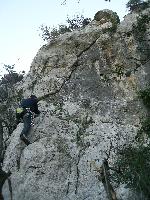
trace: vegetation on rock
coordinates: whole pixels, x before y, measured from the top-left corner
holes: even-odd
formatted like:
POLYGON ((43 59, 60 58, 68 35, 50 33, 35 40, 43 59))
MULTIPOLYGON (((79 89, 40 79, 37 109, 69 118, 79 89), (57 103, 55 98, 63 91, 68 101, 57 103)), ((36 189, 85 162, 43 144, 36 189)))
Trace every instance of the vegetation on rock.
POLYGON ((143 199, 147 198, 150 199, 150 189, 149 191, 150 185, 149 177, 150 175, 150 149, 150 145, 146 146, 142 145, 139 145, 135 147, 130 144, 129 145, 123 148, 122 150, 118 151, 118 159, 116 164, 119 169, 120 167, 120 173, 116 173, 115 171, 115 180, 116 180, 120 183, 126 184, 127 187, 133 190, 142 196, 143 196, 143 199))
POLYGON ((40 26, 40 30, 42 31, 42 34, 40 34, 41 38, 45 41, 55 41, 55 40, 58 36, 63 34, 67 32, 70 32, 79 28, 83 28, 90 23, 91 19, 90 18, 86 18, 82 15, 77 15, 72 19, 71 19, 68 17, 66 21, 67 21, 67 25, 58 25, 58 29, 57 27, 53 27, 53 28, 43 25, 40 26))
POLYGON ((126 5, 127 8, 131 11, 140 11, 146 8, 149 4, 150 3, 149 0, 146 1, 142 0, 129 0, 129 1, 126 5))
POLYGON ((116 12, 113 12, 109 11, 111 12, 103 10, 101 11, 99 11, 95 14, 94 19, 94 20, 99 21, 103 21, 108 22, 106 21, 110 22, 109 21, 112 23, 112 27, 111 29, 110 27, 111 31, 115 31, 117 27, 117 26, 120 22, 120 20, 116 12))
POLYGON ((7 74, 3 75, 0 81, 0 113, 3 113, 0 117, 0 158, 1 162, 3 160, 4 152, 5 148, 3 134, 5 129, 5 131, 9 134, 7 135, 11 135, 16 126, 15 115, 15 111, 13 105, 21 98, 21 94, 17 94, 17 96, 15 96, 15 84, 23 79, 24 72, 23 72, 19 74, 14 70, 14 65, 4 65, 5 71, 6 69, 7 74))
POLYGON ((144 40, 146 29, 147 31, 147 26, 150 21, 150 16, 149 16, 146 14, 142 14, 138 16, 137 19, 137 24, 133 24, 133 28, 132 31, 135 37, 135 39, 141 42, 144 40))
POLYGON ((10 170, 7 174, 6 172, 2 170, 2 165, 6 148, 7 147, 6 142, 6 140, 7 138, 4 139, 4 132, 8 134, 8 138, 10 136, 16 127, 15 115, 15 111, 13 106, 17 98, 17 101, 20 95, 19 93, 18 95, 15 99, 14 93, 15 95, 15 89, 14 85, 22 80, 24 75, 24 70, 22 73, 18 74, 14 69, 14 65, 4 65, 5 71, 6 69, 7 74, 3 75, 0 81, 0 114, 1 112, 0 119, 0 199, 3 199, 2 190, 3 185, 8 178, 8 180, 10 193, 12 199, 11 182, 9 179, 9 177, 11 174, 10 170))
MULTIPOLYGON (((134 140, 132 144, 126 144, 122 149, 118 150, 118 158, 116 164, 115 162, 115 166, 117 169, 121 169, 119 173, 114 172, 114 180, 120 183, 126 184, 128 188, 129 188, 136 192, 142 196, 142 199, 150 199, 150 189, 149 191, 150 185, 149 177, 150 175, 150 140, 149 142, 150 136, 150 120, 148 115, 141 123, 141 128, 138 130, 137 135, 134 140)), ((139 93, 139 98, 141 98, 142 99, 144 104, 148 110, 149 112, 150 106, 150 88, 146 88, 145 90, 140 90, 139 93)))

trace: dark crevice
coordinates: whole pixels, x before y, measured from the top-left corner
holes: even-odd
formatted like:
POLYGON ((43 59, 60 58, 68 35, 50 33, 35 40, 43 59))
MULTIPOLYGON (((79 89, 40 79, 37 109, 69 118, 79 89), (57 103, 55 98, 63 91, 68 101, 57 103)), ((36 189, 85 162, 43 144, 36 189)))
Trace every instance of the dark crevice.
MULTIPOLYGON (((71 182, 69 181, 68 180, 67 186, 66 195, 68 195, 71 182)), ((71 162, 69 165, 69 175, 71 175, 71 162)))
POLYGON ((76 181, 75 190, 75 194, 79 193, 78 192, 79 182, 80 171, 79 168, 79 164, 81 156, 81 151, 80 149, 78 156, 76 166, 76 174, 77 172, 76 177, 76 181))
MULTIPOLYGON (((7 172, 3 171, 1 165, 0 167, 0 200, 1 200, 5 199, 3 198, 2 189, 4 184, 7 179, 8 181, 9 176, 10 178, 11 172, 5 173, 7 172)), ((10 191, 11 191, 10 187, 9 190, 10 191)), ((11 195, 12 197, 12 194, 11 195)), ((11 200, 12 200, 12 199, 11 198, 11 200)))
POLYGON ((20 157, 16 160, 17 164, 17 169, 20 170, 20 161, 21 157, 20 157))
POLYGON ((28 169, 37 169, 41 168, 41 166, 29 166, 28 169))
POLYGON ((10 200, 14 200, 13 199, 12 187, 11 180, 12 179, 8 178, 8 183, 10 195, 10 200))
POLYGON ((68 180, 67 186, 66 195, 68 195, 71 182, 69 181, 68 180))

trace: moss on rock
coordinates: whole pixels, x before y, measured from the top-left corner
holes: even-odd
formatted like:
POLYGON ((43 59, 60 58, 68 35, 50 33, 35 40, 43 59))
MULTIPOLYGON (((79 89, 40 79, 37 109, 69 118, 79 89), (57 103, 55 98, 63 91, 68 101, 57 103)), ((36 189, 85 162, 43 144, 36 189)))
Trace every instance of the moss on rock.
POLYGON ((118 17, 117 13, 110 10, 102 10, 100 11, 99 11, 95 14, 94 19, 94 20, 99 21, 103 24, 103 23, 110 22, 112 23, 112 29, 115 30, 116 30, 117 26, 120 22, 119 15, 118 17))

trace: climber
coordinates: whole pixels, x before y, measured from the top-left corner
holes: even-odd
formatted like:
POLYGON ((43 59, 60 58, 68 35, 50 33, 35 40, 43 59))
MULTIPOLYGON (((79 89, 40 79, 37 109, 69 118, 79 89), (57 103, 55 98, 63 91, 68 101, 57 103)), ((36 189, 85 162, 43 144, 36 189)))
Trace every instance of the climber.
POLYGON ((35 116, 36 115, 40 114, 40 111, 38 109, 38 100, 36 96, 35 95, 31 95, 29 98, 25 99, 22 100, 20 110, 22 109, 22 112, 20 116, 22 117, 24 125, 23 129, 20 135, 20 139, 25 142, 26 145, 29 145, 30 143, 28 139, 27 138, 28 132, 29 134, 30 129, 33 124, 33 119, 35 116))

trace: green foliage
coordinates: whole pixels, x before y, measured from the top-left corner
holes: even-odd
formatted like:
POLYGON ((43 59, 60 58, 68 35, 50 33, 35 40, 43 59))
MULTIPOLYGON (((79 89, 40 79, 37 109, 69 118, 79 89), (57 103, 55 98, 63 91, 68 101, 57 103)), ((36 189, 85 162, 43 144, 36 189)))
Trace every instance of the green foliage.
POLYGON ((144 136, 148 136, 146 137, 150 138, 150 118, 149 117, 147 118, 141 122, 141 128, 138 130, 136 138, 138 141, 142 139, 142 137, 144 141, 144 136))
POLYGON ((73 19, 69 19, 69 16, 67 19, 68 27, 70 31, 76 30, 77 29, 83 27, 83 28, 90 23, 91 19, 89 18, 84 18, 84 17, 82 14, 81 16, 77 15, 76 17, 75 15, 73 19))
POLYGON ((142 41, 145 35, 146 30, 147 26, 147 25, 150 21, 150 16, 148 15, 146 15, 142 14, 141 16, 140 14, 138 18, 137 16, 137 24, 135 25, 133 25, 132 31, 135 37, 135 39, 139 40, 137 41, 142 41))
POLYGON ((9 93, 13 93, 14 88, 14 84, 16 84, 16 83, 21 81, 23 79, 24 75, 25 72, 23 71, 19 73, 18 73, 14 70, 15 66, 16 65, 5 65, 4 63, 4 68, 7 73, 2 76, 0 82, 0 102, 8 101, 9 97, 9 93))
POLYGON ((127 8, 131 11, 138 10, 142 10, 146 8, 147 8, 148 4, 149 4, 149 0, 148 1, 140 0, 129 0, 129 1, 126 5, 127 8))
POLYGON ((8 97, 7 86, 6 85, 2 86, 4 85, 0 86, 0 103, 5 101, 8 97))
POLYGON ((116 12, 115 12, 113 17, 111 17, 111 21, 113 25, 113 27, 111 29, 112 32, 115 32, 119 23, 120 23, 120 21, 119 17, 116 12))
POLYGON ((148 27, 148 25, 150 21, 150 16, 147 14, 140 14, 137 18, 137 23, 135 24, 133 24, 132 32, 136 41, 138 45, 138 48, 137 48, 141 56, 141 63, 144 64, 149 60, 150 54, 150 46, 148 42, 147 36, 148 32, 146 32, 148 27))
POLYGON ((70 32, 70 31, 66 25, 58 25, 58 28, 55 27, 51 29, 52 28, 47 26, 41 25, 40 30, 42 31, 41 38, 45 41, 53 41, 60 35, 65 33, 66 32, 70 32))
POLYGON ((135 6, 137 6, 143 2, 142 0, 129 0, 129 1, 126 5, 127 8, 129 8, 129 10, 134 10, 135 6))
POLYGON ((128 187, 139 193, 143 193, 146 198, 150 199, 150 189, 149 191, 150 185, 150 179, 149 181, 150 173, 150 146, 144 146, 132 147, 130 144, 123 149, 118 152, 119 154, 118 159, 116 163, 116 166, 117 168, 121 168, 121 172, 120 174, 115 172, 114 175, 115 180, 117 180, 120 184, 120 182, 126 184, 127 186, 128 187))
MULTIPOLYGON (((120 183, 126 184, 126 186, 134 191, 143 195, 144 195, 144 199, 150 199, 150 179, 149 181, 150 173, 150 140, 149 142, 150 134, 150 118, 148 117, 141 122, 141 128, 138 130, 135 142, 135 146, 132 145, 134 144, 126 144, 122 149, 118 150, 118 156, 117 160, 115 164, 115 168, 119 169, 120 173, 114 172, 113 177, 114 180, 120 183)), ((144 104, 149 111, 150 107, 150 87, 145 88, 147 89, 141 90, 140 90, 138 94, 140 99, 142 99, 144 104)))
POLYGON ((0 123, 2 124, 3 128, 7 129, 9 135, 12 133, 16 126, 15 115, 15 111, 13 106, 21 95, 21 93, 15 95, 15 84, 20 81, 22 80, 24 73, 25 72, 23 72, 19 74, 14 70, 14 66, 16 65, 4 65, 5 71, 6 69, 7 74, 3 75, 0 81, 0 119, 0 123))
POLYGON ((6 70, 7 74, 3 74, 5 75, 1 78, 0 85, 5 84, 11 85, 11 86, 16 83, 21 81, 23 78, 25 72, 23 70, 22 72, 18 74, 14 69, 15 65, 8 65, 4 64, 4 69, 6 70))
MULTIPOLYGON (((136 139, 137 138, 139 140, 143 138, 144 136, 148 136, 146 137, 150 138, 150 118, 149 117, 145 118, 142 122, 141 120, 141 127, 137 133, 136 139)), ((139 98, 142 99, 143 103, 148 110, 150 109, 150 87, 149 85, 146 89, 142 90, 141 89, 138 93, 139 98)))
POLYGON ((150 109, 150 87, 149 85, 146 89, 142 90, 141 89, 138 93, 139 98, 142 99, 143 102, 145 106, 149 109, 150 109))
POLYGON ((58 36, 63 34, 67 32, 70 32, 79 28, 84 28, 89 22, 90 24, 91 19, 89 18, 84 18, 84 16, 82 15, 77 15, 76 17, 75 15, 73 19, 69 19, 71 18, 67 17, 67 25, 58 25, 58 29, 57 27, 53 27, 53 28, 43 25, 40 26, 40 31, 42 31, 42 34, 40 34, 41 38, 45 41, 55 41, 55 40, 58 36))
POLYGON ((103 20, 105 19, 106 21, 110 21, 112 23, 112 27, 111 28, 107 28, 103 30, 104 33, 109 31, 110 32, 115 32, 119 23, 120 23, 120 20, 116 12, 110 13, 107 11, 102 11, 104 10, 100 11, 99 11, 95 14, 94 19, 94 20, 99 21, 101 21, 103 18, 103 20))

